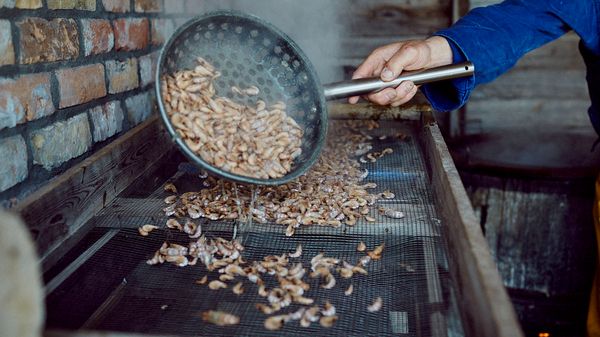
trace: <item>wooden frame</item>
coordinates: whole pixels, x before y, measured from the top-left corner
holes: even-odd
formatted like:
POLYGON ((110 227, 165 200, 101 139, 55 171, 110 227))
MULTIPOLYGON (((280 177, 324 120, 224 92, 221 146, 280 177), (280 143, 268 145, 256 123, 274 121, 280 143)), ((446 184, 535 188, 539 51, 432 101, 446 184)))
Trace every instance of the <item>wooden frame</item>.
POLYGON ((20 215, 28 226, 38 249, 44 271, 74 245, 87 231, 80 229, 92 216, 110 202, 145 171, 150 166, 161 158, 172 146, 157 116, 153 116, 61 175, 55 178, 39 190, 22 201, 12 210, 20 215))
MULTIPOLYGON (((333 117, 340 119, 356 118, 363 119, 408 119, 424 127, 420 139, 421 147, 427 159, 429 178, 433 189, 436 207, 447 231, 444 236, 448 241, 450 273, 455 285, 457 301, 462 317, 463 326, 467 336, 495 336, 518 337, 522 335, 514 310, 504 287, 459 176, 437 125, 431 122, 431 110, 428 106, 417 103, 401 109, 379 108, 365 105, 351 106, 344 104, 333 104, 330 109, 333 117)), ((76 243, 87 231, 82 225, 134 181, 167 155, 173 147, 157 118, 153 117, 127 133, 92 156, 55 179, 39 191, 22 202, 16 209, 33 231, 37 231, 36 242, 42 258, 42 265, 48 268, 76 243), (57 232, 57 227, 63 230, 57 232)), ((136 334, 81 332, 47 331, 45 336, 113 336, 117 337, 140 336, 136 334)))
POLYGON ((461 312, 464 329, 468 336, 497 336, 516 337, 523 336, 514 310, 493 259, 459 175, 439 129, 435 123, 424 126, 422 140, 428 162, 429 177, 433 190, 436 207, 447 231, 444 236, 448 242, 450 272, 456 286, 458 304, 461 312))

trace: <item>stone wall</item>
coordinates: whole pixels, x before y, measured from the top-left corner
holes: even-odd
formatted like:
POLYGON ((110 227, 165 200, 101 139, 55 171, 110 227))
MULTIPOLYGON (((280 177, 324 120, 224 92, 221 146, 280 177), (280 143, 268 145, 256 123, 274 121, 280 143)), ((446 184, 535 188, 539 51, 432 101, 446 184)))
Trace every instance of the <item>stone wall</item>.
POLYGON ((160 48, 176 27, 187 19, 185 0, 0 0, 0 207, 13 204, 104 146, 131 128, 147 119, 155 111, 154 73, 160 48))

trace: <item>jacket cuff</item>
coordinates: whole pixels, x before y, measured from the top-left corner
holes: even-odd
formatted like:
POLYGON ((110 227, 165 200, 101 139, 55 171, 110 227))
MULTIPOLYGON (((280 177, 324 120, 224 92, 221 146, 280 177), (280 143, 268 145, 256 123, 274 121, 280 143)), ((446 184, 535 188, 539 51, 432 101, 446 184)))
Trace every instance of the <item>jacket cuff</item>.
MULTIPOLYGON (((460 78, 422 85, 421 90, 435 110, 440 111, 448 111, 455 110, 463 106, 467 101, 475 85, 475 76, 460 78)), ((457 43, 442 31, 433 35, 444 37, 448 42, 453 54, 453 63, 459 63, 467 61, 468 57, 457 43)))

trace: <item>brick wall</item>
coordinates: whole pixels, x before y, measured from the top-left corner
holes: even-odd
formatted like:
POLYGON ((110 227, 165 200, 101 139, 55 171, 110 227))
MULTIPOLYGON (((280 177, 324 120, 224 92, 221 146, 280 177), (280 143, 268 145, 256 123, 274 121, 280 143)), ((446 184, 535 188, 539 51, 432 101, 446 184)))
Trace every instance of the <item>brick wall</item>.
POLYGON ((34 191, 55 176, 76 164, 150 116, 155 111, 153 82, 158 54, 162 45, 178 25, 185 22, 185 0, 0 0, 0 206, 8 206, 34 191))

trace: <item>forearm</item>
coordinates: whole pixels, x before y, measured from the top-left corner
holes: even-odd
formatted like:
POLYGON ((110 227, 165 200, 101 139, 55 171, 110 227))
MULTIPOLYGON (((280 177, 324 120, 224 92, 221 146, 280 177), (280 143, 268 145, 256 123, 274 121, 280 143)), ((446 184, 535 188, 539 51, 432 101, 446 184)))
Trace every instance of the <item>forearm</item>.
POLYGON ((423 91, 432 104, 436 109, 445 111, 455 109, 463 105, 468 98, 471 90, 479 84, 489 82, 508 70, 527 52, 559 37, 569 30, 569 27, 553 9, 552 5, 545 2, 533 0, 526 1, 520 0, 509 0, 497 5, 480 8, 473 10, 451 27, 437 32, 433 36, 445 38, 451 49, 453 62, 468 60, 475 64, 475 74, 472 78, 449 81, 424 86, 423 91))

